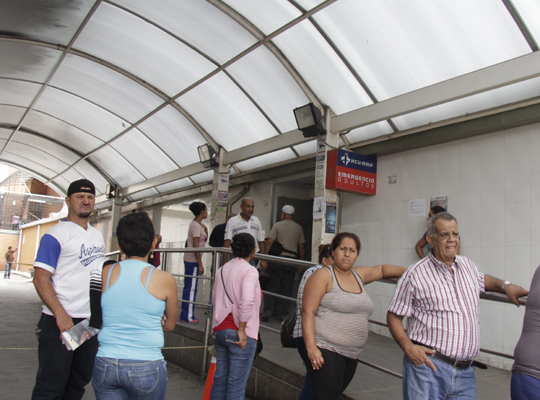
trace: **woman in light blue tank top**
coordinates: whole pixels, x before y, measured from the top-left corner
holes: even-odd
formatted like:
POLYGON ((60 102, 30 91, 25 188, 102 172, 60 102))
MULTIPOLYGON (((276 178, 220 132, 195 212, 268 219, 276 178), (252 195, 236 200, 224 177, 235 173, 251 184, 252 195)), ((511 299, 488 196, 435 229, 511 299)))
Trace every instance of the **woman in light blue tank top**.
POLYGON ((125 256, 125 261, 104 267, 101 304, 103 320, 102 328, 97 338, 100 344, 95 363, 92 382, 97 400, 117 400, 130 398, 164 400, 167 382, 166 364, 161 352, 164 342, 163 331, 172 331, 176 324, 176 318, 178 313, 176 281, 171 274, 157 269, 147 263, 148 256, 156 243, 152 222, 144 211, 127 215, 120 219, 117 230, 119 248, 125 256))

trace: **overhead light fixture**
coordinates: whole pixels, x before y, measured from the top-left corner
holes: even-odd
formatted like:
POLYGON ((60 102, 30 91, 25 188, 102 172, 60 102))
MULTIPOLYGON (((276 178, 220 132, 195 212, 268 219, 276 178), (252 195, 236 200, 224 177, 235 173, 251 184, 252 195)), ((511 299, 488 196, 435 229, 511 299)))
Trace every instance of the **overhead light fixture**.
POLYGON ((326 130, 323 128, 321 120, 322 120, 322 116, 321 112, 312 102, 304 106, 300 107, 293 110, 294 112, 298 128, 303 133, 304 137, 314 137, 326 133, 326 130))
POLYGON ((218 166, 219 164, 217 160, 217 154, 213 147, 208 144, 204 144, 197 148, 199 155, 200 161, 205 168, 214 167, 218 166))

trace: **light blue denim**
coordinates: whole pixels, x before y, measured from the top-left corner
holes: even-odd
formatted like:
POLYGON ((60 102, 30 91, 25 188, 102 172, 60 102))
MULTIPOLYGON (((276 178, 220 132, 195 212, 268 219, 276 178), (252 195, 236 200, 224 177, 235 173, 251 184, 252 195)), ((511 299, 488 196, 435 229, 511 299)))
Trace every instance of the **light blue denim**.
POLYGON ((247 339, 247 346, 243 349, 237 345, 238 340, 238 331, 231 329, 224 329, 213 334, 214 342, 217 354, 216 360, 216 367, 210 400, 244 400, 245 396, 245 390, 253 361, 257 345, 257 341, 249 337, 247 339))
POLYGON ((415 365, 409 360, 407 356, 404 356, 403 367, 403 400, 442 400, 446 399, 459 400, 476 400, 476 382, 474 368, 471 366, 464 370, 457 369, 452 366, 437 359, 430 357, 437 370, 433 371, 427 364, 415 365))
POLYGON ((96 357, 94 366, 92 383, 97 400, 163 400, 165 396, 167 381, 166 361, 162 360, 152 361, 114 359, 102 357, 96 357))

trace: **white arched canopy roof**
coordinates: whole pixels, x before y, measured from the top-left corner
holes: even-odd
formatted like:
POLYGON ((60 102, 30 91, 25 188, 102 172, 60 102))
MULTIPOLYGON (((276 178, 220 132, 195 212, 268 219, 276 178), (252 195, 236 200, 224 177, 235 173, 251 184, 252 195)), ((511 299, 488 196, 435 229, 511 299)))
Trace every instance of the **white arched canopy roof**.
POLYGON ((175 191, 211 180, 213 171, 204 169, 198 158, 197 147, 205 143, 223 149, 223 159, 235 175, 312 157, 316 152, 315 139, 305 139, 297 129, 292 109, 312 102, 330 114, 332 131, 342 133, 342 144, 350 148, 475 112, 534 103, 540 92, 540 60, 537 43, 540 39, 540 2, 525 0, 377 0, 113 0, 1 0, 0 5, 0 162, 28 172, 63 193, 71 181, 84 177, 93 181, 102 195, 108 182, 119 186, 128 202, 175 191))

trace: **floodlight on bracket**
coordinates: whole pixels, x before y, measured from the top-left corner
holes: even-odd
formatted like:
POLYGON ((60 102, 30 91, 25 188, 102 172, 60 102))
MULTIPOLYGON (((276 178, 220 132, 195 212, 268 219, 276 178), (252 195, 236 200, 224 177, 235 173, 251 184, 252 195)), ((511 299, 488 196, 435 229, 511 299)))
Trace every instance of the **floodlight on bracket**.
POLYGON ((296 120, 298 128, 303 133, 304 137, 315 137, 326 133, 321 121, 322 121, 322 116, 321 112, 312 102, 304 106, 300 107, 293 110, 296 120))
POLYGON ((202 145, 197 148, 200 160, 204 167, 206 168, 219 166, 218 157, 217 153, 212 146, 206 143, 202 145))

